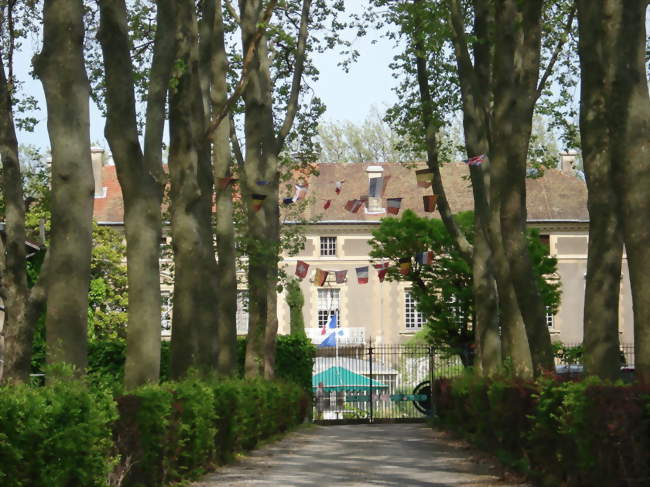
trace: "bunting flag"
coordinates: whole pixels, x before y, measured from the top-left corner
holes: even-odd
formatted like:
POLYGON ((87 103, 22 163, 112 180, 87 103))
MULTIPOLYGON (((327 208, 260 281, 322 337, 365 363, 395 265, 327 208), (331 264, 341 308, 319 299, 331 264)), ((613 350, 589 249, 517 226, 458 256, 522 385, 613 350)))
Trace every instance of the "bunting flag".
POLYGON ((479 166, 488 159, 486 154, 480 154, 480 155, 470 158, 465 161, 469 166, 479 166))
POLYGON ((425 252, 417 253, 416 256, 416 262, 421 265, 431 265, 433 262, 433 252, 431 251, 427 251, 425 252))
POLYGON ((359 210, 363 205, 363 200, 358 199, 354 199, 348 201, 345 206, 345 209, 353 213, 355 213, 359 211, 359 210))
POLYGON ((360 284, 366 284, 368 283, 368 279, 369 267, 367 266, 362 266, 364 267, 360 267, 356 268, 356 272, 359 285, 360 284))
POLYGON ((327 331, 327 326, 323 326, 321 330, 321 335, 325 335, 327 331))
POLYGON ((336 283, 340 284, 345 283, 347 275, 347 270, 341 270, 339 271, 335 271, 336 283))
POLYGON ((377 198, 381 197, 383 189, 384 183, 384 177, 376 177, 369 180, 369 196, 377 198))
POLYGON ((251 207, 254 212, 256 212, 260 210, 266 198, 266 195, 258 194, 252 194, 252 198, 251 207))
POLYGON ((342 186, 344 181, 336 181, 335 184, 335 191, 337 195, 340 194, 341 190, 342 190, 342 186))
POLYGON ((296 202, 302 200, 306 196, 307 192, 308 185, 307 184, 303 185, 297 184, 295 186, 295 192, 293 197, 293 201, 296 202))
POLYGON ((400 209, 401 205, 402 198, 388 198, 387 201, 387 207, 386 209, 388 214, 398 214, 400 209))
POLYGON ((328 276, 329 272, 321 269, 316 269, 314 277, 314 283, 315 283, 319 286, 323 286, 328 276))
POLYGON ((289 205, 293 204, 293 198, 291 197, 287 197, 282 199, 283 203, 285 206, 289 206, 289 205))
POLYGON ((374 268, 378 271, 378 277, 380 282, 383 282, 387 272, 389 264, 388 262, 384 262, 386 263, 378 264, 374 264, 374 268))
POLYGON ((417 186, 426 188, 432 185, 433 177, 433 170, 431 169, 416 170, 416 176, 417 186))
POLYGON ((297 262, 296 268, 295 275, 299 277, 300 279, 301 280, 305 278, 307 274, 310 265, 303 261, 299 260, 297 262))
POLYGON ((400 258, 399 261, 399 271, 401 275, 408 275, 411 269, 411 258, 400 258))
POLYGON ((327 200, 326 201, 323 206, 323 209, 327 210, 331 205, 331 201, 333 201, 329 199, 327 200))
POLYGON ((219 177, 221 178, 217 178, 217 189, 220 190, 225 190, 229 185, 238 181, 238 179, 233 177, 219 177))
POLYGON ((437 195, 425 195, 423 197, 424 211, 430 213, 435 212, 436 208, 437 199, 437 195))

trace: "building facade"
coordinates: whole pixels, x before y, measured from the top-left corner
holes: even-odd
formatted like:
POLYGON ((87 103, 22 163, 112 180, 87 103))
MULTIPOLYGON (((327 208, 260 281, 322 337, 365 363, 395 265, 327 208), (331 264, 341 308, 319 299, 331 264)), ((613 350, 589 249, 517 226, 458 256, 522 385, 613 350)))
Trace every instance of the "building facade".
MULTIPOLYGON (((308 203, 303 217, 313 223, 303 224, 283 218, 286 225, 300 225, 305 237, 305 246, 296 256, 285 256, 281 264, 289 275, 293 275, 299 260, 309 264, 309 271, 300 284, 305 300, 303 311, 307 333, 317 344, 329 334, 324 330, 335 311, 340 332, 340 343, 376 342, 389 344, 406 342, 425 325, 409 293, 409 282, 380 282, 368 255, 373 231, 388 214, 386 210, 388 198, 401 198, 400 213, 409 208, 421 216, 436 218, 438 213, 424 213, 422 195, 431 194, 431 188, 417 187, 414 168, 398 164, 320 164, 317 173, 302 181, 308 203), (355 268, 369 265, 368 284, 358 284, 355 268), (315 269, 330 271, 323 285, 315 283, 315 269), (348 271, 345 280, 337 283, 334 271, 348 271), (355 206, 360 206, 356 212, 348 211, 355 206), (360 205, 349 205, 357 199, 360 205)), ((528 227, 537 228, 551 255, 558 259, 557 275, 547 277, 561 281, 562 298, 558 313, 546 315, 552 340, 568 343, 582 342, 582 330, 588 235, 587 190, 584 182, 569 166, 545 171, 544 176, 527 180, 528 227)), ((95 196, 95 218, 99 224, 120 227, 123 221, 123 205, 114 167, 106 163, 100 153, 93 153, 98 189, 95 196)), ((472 210, 473 202, 467 167, 464 163, 450 163, 441 168, 448 201, 453 213, 472 210)), ((633 325, 630 286, 624 257, 619 311, 621 343, 633 343, 633 325)), ((279 333, 289 333, 289 309, 282 293, 278 298, 279 333)), ((246 291, 243 287, 239 291, 238 332, 243 335, 247 331, 246 291)), ((167 297, 162 323, 168 335, 170 322, 172 283, 163 276, 163 293, 167 297)))

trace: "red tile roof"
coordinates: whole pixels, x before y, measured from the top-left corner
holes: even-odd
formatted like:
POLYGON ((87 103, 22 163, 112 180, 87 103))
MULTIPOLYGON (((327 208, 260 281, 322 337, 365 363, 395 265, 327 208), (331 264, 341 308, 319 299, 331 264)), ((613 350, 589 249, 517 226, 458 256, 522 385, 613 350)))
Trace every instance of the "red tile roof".
MULTIPOLYGON (((431 193, 431 188, 421 188, 416 185, 415 170, 396 163, 369 164, 365 163, 333 164, 318 164, 318 174, 308 177, 309 189, 307 196, 312 200, 306 211, 305 218, 317 218, 324 221, 374 221, 384 218, 385 214, 368 214, 363 208, 356 213, 351 213, 343 208, 347 201, 360 198, 368 193, 368 166, 381 166, 385 180, 382 204, 385 209, 387 198, 403 198, 400 212, 409 208, 424 216, 422 196, 431 193), (338 196, 335 191, 335 181, 345 181, 338 196), (329 209, 322 209, 327 199, 332 199, 329 209)), ((546 170, 543 178, 527 179, 527 204, 529 221, 575 220, 588 221, 586 184, 573 174, 556 170, 546 170)), ((443 166, 441 171, 448 199, 453 212, 466 211, 474 207, 467 166, 462 163, 451 163, 443 166)), ((121 190, 117 180, 114 166, 104 166, 102 186, 106 188, 106 198, 95 198, 94 218, 101 223, 123 223, 123 206, 121 190)), ((283 188, 280 197, 293 196, 283 188)))

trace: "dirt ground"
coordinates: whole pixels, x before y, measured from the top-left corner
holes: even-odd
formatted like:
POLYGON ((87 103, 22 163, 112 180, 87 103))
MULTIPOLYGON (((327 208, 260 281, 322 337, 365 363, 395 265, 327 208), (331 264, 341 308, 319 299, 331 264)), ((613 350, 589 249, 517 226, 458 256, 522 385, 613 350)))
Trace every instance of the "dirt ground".
POLYGON ((206 476, 202 481, 192 484, 193 487, 239 487, 262 486, 294 487, 335 486, 357 487, 366 486, 402 487, 447 486, 526 486, 513 480, 506 480, 500 468, 464 443, 423 424, 374 424, 365 425, 316 426, 289 434, 280 441, 260 448, 238 462, 224 467, 206 476))

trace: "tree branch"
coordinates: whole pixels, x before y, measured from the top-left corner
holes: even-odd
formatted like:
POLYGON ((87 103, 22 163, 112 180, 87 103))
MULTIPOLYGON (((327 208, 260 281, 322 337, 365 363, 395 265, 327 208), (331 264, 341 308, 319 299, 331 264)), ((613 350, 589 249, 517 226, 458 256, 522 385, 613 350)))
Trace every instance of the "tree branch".
POLYGON ((225 6, 228 12, 233 18, 237 24, 241 24, 241 21, 237 11, 232 4, 231 0, 226 0, 225 2, 225 6))
POLYGON ((539 81, 536 91, 536 95, 535 99, 538 99, 541 95, 547 81, 551 74, 568 36, 572 26, 576 11, 576 7, 574 3, 570 12, 563 32, 544 72, 539 81))
MULTIPOLYGON (((226 102, 219 109, 214 115, 206 133, 206 137, 210 140, 212 140, 221 121, 231 112, 239 98, 241 97, 245 89, 249 79, 250 66, 254 59, 255 53, 259 45, 259 43, 266 31, 266 27, 273 13, 278 0, 270 0, 266 7, 258 24, 258 28, 246 52, 243 62, 241 76, 233 92, 226 102)), ((229 2, 226 2, 227 9, 229 2)))
POLYGON ((278 133, 276 144, 276 155, 278 155, 282 149, 287 136, 293 125, 298 108, 298 104, 301 87, 302 76, 304 71, 305 53, 308 35, 308 26, 312 0, 303 0, 299 33, 294 65, 294 69, 291 88, 284 121, 278 133))

